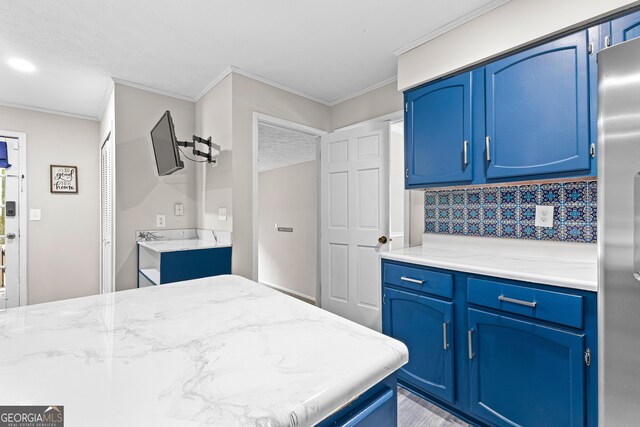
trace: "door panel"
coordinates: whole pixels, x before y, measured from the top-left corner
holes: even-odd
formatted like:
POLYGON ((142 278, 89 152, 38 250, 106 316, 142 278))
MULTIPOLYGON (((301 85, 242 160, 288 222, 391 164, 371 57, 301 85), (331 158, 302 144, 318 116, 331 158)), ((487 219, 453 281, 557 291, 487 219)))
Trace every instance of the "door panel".
POLYGON ((5 168, 0 177, 2 188, 2 205, 10 201, 15 202, 15 210, 14 215, 7 215, 7 210, 4 206, 1 213, 4 224, 4 228, 0 234, 7 236, 0 238, 2 257, 0 264, 4 265, 4 270, 0 270, 2 285, 0 289, 0 309, 16 307, 26 305, 27 301, 21 301, 20 284, 20 221, 21 211, 26 207, 20 206, 20 180, 21 170, 19 150, 19 140, 16 138, 4 137, 0 135, 1 140, 6 142, 9 167, 5 168))
POLYGON ((454 363, 453 320, 453 303, 438 300, 424 296, 387 288, 385 292, 384 319, 383 332, 403 342, 408 347, 410 356, 408 364, 401 368, 398 372, 398 378, 426 392, 434 395, 450 403, 454 403, 454 363), (447 337, 445 342, 445 332, 447 337))
POLYGON ((388 123, 367 125, 344 131, 337 131, 322 138, 321 149, 321 307, 361 324, 377 330, 381 328, 379 262, 379 250, 378 237, 388 234, 388 123))
POLYGON ((472 133, 471 108, 471 73, 466 73, 407 93, 406 101, 409 107, 405 117, 406 129, 406 164, 407 172, 406 183, 409 187, 427 184, 472 181, 472 158, 471 137, 472 133), (465 163, 465 140, 467 145, 467 154, 465 163))
POLYGON ((636 12, 629 15, 616 19, 611 22, 611 30, 612 44, 616 44, 640 37, 640 12, 636 12))
POLYGON ((519 426, 541 426, 552 427, 583 426, 585 419, 585 368, 583 360, 584 346, 584 335, 567 332, 532 323, 469 308, 469 327, 472 332, 472 344, 473 358, 470 362, 471 413, 498 425, 519 426))
POLYGON ((588 33, 586 30, 506 58, 486 66, 486 117, 487 135, 490 139, 487 172, 487 178, 499 178, 549 174, 588 170, 591 164, 589 150, 589 124, 588 33))

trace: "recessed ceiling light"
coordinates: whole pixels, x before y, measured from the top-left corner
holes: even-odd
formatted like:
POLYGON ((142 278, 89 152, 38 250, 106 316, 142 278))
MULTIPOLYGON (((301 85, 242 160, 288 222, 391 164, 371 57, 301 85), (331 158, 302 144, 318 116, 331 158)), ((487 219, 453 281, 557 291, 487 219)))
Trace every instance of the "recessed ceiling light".
POLYGON ((17 58, 11 58, 8 60, 8 64, 13 68, 20 71, 25 72, 32 72, 36 69, 34 65, 30 62, 23 59, 17 58))

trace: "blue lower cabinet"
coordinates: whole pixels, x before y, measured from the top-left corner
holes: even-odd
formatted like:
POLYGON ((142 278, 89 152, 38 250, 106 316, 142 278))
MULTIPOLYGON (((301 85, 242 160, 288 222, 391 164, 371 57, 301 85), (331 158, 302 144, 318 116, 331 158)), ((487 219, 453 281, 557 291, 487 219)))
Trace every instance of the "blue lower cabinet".
POLYGON ((385 301, 383 307, 383 333, 402 341, 409 349, 410 355, 408 364, 398 371, 398 379, 434 395, 447 402, 454 403, 454 345, 453 338, 453 303, 395 289, 386 289, 385 294, 385 301))
POLYGON ((220 275, 231 274, 231 265, 232 247, 222 247, 220 248, 214 248, 197 250, 166 252, 161 254, 160 270, 161 278, 161 284, 176 282, 220 275))
POLYGON ((474 309, 469 309, 470 379, 470 413, 497 425, 512 426, 553 426, 564 427, 585 425, 585 367, 584 363, 585 339, 584 334, 569 332, 534 323, 474 309))
POLYGON ((316 427, 366 427, 397 426, 397 381, 396 374, 392 374, 362 394, 356 399, 335 413, 319 423, 316 427))

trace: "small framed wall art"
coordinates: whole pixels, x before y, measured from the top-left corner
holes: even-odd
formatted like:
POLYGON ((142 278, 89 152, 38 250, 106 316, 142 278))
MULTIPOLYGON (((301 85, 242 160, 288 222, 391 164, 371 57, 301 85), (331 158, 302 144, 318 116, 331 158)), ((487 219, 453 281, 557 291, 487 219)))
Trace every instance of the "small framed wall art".
POLYGON ((78 187, 77 166, 54 165, 50 165, 50 185, 51 193, 70 194, 78 194, 78 187))

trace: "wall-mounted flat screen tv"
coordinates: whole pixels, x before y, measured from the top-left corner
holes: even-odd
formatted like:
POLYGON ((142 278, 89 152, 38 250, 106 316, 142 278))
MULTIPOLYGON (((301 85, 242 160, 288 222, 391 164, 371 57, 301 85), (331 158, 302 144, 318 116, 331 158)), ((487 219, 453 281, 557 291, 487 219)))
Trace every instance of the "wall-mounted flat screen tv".
POLYGON ((155 126, 151 131, 151 135, 158 173, 159 176, 170 175, 176 171, 184 168, 184 164, 180 157, 180 153, 172 119, 169 111, 166 111, 155 126))

